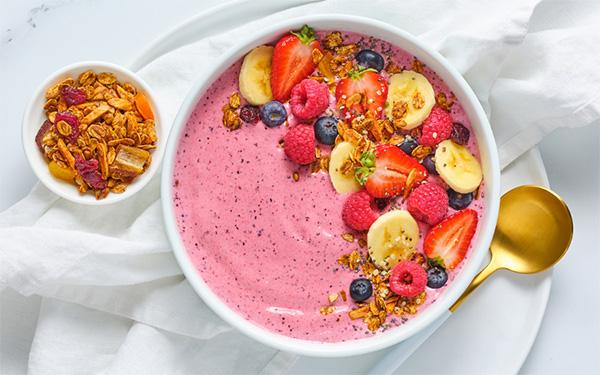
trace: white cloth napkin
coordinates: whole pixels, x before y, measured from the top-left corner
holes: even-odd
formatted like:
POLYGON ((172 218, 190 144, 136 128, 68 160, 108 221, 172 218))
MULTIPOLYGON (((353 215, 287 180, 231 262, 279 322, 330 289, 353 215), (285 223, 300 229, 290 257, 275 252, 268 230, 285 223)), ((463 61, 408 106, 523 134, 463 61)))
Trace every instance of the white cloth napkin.
MULTIPOLYGON (((104 207, 79 206, 58 198, 38 184, 24 200, 0 214, 0 289, 11 288, 24 296, 38 295, 43 297, 28 364, 32 374, 121 373, 207 373, 230 374, 283 373, 294 361, 296 356, 278 352, 250 340, 220 320, 195 294, 182 276, 163 232, 157 176, 143 191, 123 203, 104 207)), ((350 0, 333 0, 304 5, 273 14, 274 3, 261 2, 264 12, 253 12, 257 20, 239 25, 226 32, 208 35, 199 41, 172 51, 142 69, 141 74, 156 91, 169 121, 173 119, 181 102, 196 76, 210 67, 216 57, 241 37, 265 25, 296 16, 327 12, 355 14, 375 18, 393 24, 418 36, 449 59, 471 84, 491 119, 503 167, 540 141, 545 134, 560 126, 583 126, 600 117, 600 73, 595 49, 600 45, 599 1, 486 0, 402 2, 391 0, 350 0)), ((257 7, 256 2, 236 2, 235 7, 257 7)), ((289 1, 289 7, 303 1, 289 1)))

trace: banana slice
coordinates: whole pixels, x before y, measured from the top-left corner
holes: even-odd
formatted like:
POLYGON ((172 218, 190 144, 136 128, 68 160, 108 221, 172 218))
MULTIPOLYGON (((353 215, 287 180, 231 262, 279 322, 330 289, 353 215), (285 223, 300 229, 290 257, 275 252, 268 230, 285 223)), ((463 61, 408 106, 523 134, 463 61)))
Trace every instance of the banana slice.
POLYGON ((252 105, 261 105, 273 100, 270 81, 272 59, 274 47, 268 46, 260 46, 255 48, 246 55, 242 64, 239 77, 239 85, 242 96, 252 105))
POLYGON ((377 267, 388 270, 392 268, 400 261, 410 259, 415 250, 420 234, 418 224, 408 211, 402 210, 392 210, 379 217, 371 226, 368 232, 367 239, 369 255, 377 267))
POLYGON ((440 143, 435 153, 435 166, 441 178, 455 191, 461 193, 468 193, 476 190, 482 180, 482 170, 479 162, 466 147, 457 144, 448 139, 440 143))
POLYGON ((392 112, 394 103, 400 101, 407 103, 406 113, 403 118, 406 124, 405 129, 412 129, 420 125, 429 115, 435 103, 435 94, 432 86, 429 82, 426 77, 419 73, 412 71, 405 71, 392 75, 389 80, 388 95, 386 105, 386 114, 388 118, 392 119, 392 112))
POLYGON ((329 166, 329 175, 334 189, 339 193, 347 193, 360 191, 362 186, 354 179, 354 174, 344 175, 341 171, 342 166, 354 151, 354 146, 348 142, 341 142, 331 151, 329 166))

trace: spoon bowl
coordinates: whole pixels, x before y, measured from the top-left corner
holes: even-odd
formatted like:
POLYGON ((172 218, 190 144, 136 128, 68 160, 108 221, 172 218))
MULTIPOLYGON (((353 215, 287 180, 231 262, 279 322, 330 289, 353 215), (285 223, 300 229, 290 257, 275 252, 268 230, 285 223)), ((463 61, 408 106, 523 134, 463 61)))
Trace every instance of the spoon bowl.
POLYGON ((524 185, 513 189, 501 196, 499 214, 496 229, 490 246, 491 258, 490 262, 474 279, 464 292, 450 308, 453 313, 475 289, 496 270, 505 269, 513 272, 526 274, 541 272, 551 267, 559 261, 566 252, 572 240, 573 228, 573 222, 569 209, 561 197, 545 187, 533 185, 524 185))
POLYGON ((536 273, 546 270, 560 260, 568 248, 572 238, 573 226, 571 215, 564 201, 554 193, 542 187, 528 185, 515 188, 504 195, 501 199, 499 215, 497 225, 491 245, 490 250, 497 266, 519 273, 536 273))

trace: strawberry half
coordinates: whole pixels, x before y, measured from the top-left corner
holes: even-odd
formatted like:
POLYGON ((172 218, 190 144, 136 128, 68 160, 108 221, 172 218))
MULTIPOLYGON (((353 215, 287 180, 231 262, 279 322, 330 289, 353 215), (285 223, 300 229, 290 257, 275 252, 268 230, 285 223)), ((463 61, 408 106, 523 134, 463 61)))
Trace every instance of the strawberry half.
POLYGON ((369 114, 378 118, 381 117, 387 97, 388 91, 387 81, 373 69, 368 69, 360 71, 350 71, 347 78, 341 79, 337 84, 335 93, 337 105, 341 112, 342 118, 349 119, 361 114, 369 114))
POLYGON ((394 145, 384 144, 379 144, 371 153, 370 151, 363 154, 360 161, 362 166, 355 171, 355 175, 359 183, 363 184, 370 195, 376 198, 390 198, 401 194, 406 184, 408 176, 414 168, 416 173, 414 183, 420 182, 427 178, 428 174, 426 169, 419 163, 394 145))
POLYGON ((469 209, 465 209, 454 214, 448 217, 434 227, 430 229, 424 241, 424 251, 427 257, 438 262, 446 269, 452 269, 458 265, 464 258, 477 227, 478 219, 476 211, 469 209))
POLYGON ((304 25, 299 32, 292 32, 279 40, 274 48, 272 64, 271 79, 271 84, 272 94, 275 99, 281 102, 285 102, 290 98, 290 94, 293 87, 312 73, 315 69, 317 65, 313 62, 312 51, 316 49, 322 50, 319 41, 315 40, 315 34, 313 29, 307 25, 304 25))

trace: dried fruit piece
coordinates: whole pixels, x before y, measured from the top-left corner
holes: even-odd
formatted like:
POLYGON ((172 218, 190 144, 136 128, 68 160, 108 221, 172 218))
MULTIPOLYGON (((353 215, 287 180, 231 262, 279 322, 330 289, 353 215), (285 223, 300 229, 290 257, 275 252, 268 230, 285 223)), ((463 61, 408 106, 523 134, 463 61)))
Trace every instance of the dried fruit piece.
POLYGON ((105 189, 107 185, 107 181, 102 179, 101 175, 98 170, 98 161, 95 159, 86 160, 79 155, 75 155, 75 168, 79 174, 83 179, 87 185, 96 190, 100 190, 105 189))
POLYGON ((41 150, 43 148, 42 141, 47 132, 49 131, 52 126, 52 124, 49 120, 45 120, 38 131, 35 138, 35 142, 41 150))
POLYGON ((68 106, 77 105, 84 103, 87 99, 87 94, 83 91, 70 86, 62 86, 60 89, 60 95, 62 99, 66 102, 68 106))
POLYGON ((150 104, 147 98, 146 97, 143 93, 140 92, 135 95, 135 104, 137 109, 144 119, 149 120, 153 120, 154 118, 153 112, 150 104))
POLYGON ((51 160, 48 165, 49 172, 55 177, 63 180, 72 182, 74 177, 76 176, 76 172, 73 169, 60 165, 57 161, 51 160))
POLYGON ((126 146, 121 144, 117 149, 117 153, 114 161, 110 169, 111 175, 116 178, 129 179, 143 173, 145 167, 150 157, 149 152, 135 147, 126 146))

